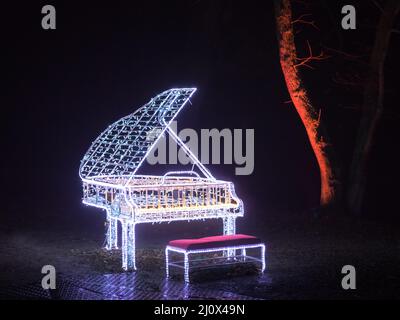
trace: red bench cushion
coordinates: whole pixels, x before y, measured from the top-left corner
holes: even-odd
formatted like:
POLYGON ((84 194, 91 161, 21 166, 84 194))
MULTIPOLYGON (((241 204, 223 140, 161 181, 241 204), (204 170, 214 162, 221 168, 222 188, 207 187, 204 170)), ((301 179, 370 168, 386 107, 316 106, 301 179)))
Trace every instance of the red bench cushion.
POLYGON ((189 250, 206 249, 223 247, 232 246, 237 246, 244 245, 257 244, 261 243, 260 239, 253 236, 241 234, 236 234, 234 235, 228 235, 214 236, 195 239, 185 239, 173 240, 169 242, 169 246, 180 248, 185 250, 189 250))

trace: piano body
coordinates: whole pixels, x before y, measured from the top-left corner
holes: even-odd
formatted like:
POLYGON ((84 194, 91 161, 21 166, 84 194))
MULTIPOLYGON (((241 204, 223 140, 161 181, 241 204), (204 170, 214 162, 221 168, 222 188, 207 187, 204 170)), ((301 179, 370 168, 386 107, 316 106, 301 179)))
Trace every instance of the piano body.
POLYGON ((156 223, 188 220, 223 219, 223 234, 236 234, 235 218, 243 216, 243 203, 237 196, 232 182, 217 180, 180 139, 169 126, 196 90, 195 88, 179 88, 162 92, 136 111, 112 124, 94 141, 81 161, 79 172, 83 185, 83 203, 106 211, 108 226, 106 248, 110 250, 118 248, 118 222, 122 226, 122 267, 126 270, 136 269, 135 258, 135 225, 141 223, 156 223), (168 172, 163 176, 136 174, 149 153, 163 134, 169 134, 190 158, 193 165, 197 166, 199 173, 195 171, 180 171, 168 172))

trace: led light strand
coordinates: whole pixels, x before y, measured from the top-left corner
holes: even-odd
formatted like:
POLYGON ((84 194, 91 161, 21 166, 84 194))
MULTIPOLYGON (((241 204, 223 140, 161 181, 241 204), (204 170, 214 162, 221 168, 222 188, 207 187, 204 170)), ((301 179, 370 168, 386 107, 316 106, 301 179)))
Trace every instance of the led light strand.
MULTIPOLYGON (((189 283, 190 281, 189 277, 190 271, 190 266, 189 255, 194 254, 208 253, 215 252, 222 252, 224 253, 231 249, 235 253, 237 250, 241 250, 245 262, 246 260, 246 249, 261 248, 261 255, 260 259, 254 257, 250 257, 256 261, 261 262, 261 272, 264 272, 266 267, 265 256, 265 243, 260 243, 258 244, 245 245, 233 246, 226 246, 213 248, 203 249, 186 250, 168 245, 165 250, 166 268, 166 274, 168 278, 170 274, 169 267, 171 264, 169 257, 169 251, 180 253, 184 255, 184 278, 185 282, 189 283)), ((207 259, 212 260, 213 258, 207 259)), ((236 256, 234 253, 234 257, 236 256)))
MULTIPOLYGON (((214 219, 219 218, 223 219, 223 234, 236 234, 235 219, 244 215, 243 202, 236 195, 233 183, 215 179, 169 126, 194 93, 197 88, 174 88, 161 93, 133 113, 117 121, 104 130, 92 144, 82 160, 79 171, 83 186, 83 204, 106 210, 108 226, 106 237, 106 250, 118 249, 118 222, 121 226, 122 266, 124 270, 136 269, 135 242, 135 226, 139 223, 154 223, 214 219), (138 170, 159 139, 167 130, 174 140, 189 156, 205 177, 200 177, 195 171, 171 171, 162 176, 136 174, 138 170), (150 135, 156 129, 159 135, 150 135)), ((232 256, 230 248, 225 254, 232 256)))

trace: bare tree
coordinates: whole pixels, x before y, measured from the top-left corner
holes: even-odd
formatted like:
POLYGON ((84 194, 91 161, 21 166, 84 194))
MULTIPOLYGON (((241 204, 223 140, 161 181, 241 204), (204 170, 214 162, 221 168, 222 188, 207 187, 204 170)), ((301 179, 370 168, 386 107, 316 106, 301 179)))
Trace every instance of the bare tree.
POLYGON ((384 106, 384 69, 385 61, 389 46, 391 33, 397 31, 393 27, 397 15, 400 9, 400 0, 387 0, 383 7, 374 1, 377 5, 381 13, 376 31, 374 44, 370 58, 368 74, 364 87, 362 114, 358 131, 356 143, 351 166, 348 193, 348 201, 349 209, 355 214, 361 214, 363 201, 367 184, 367 169, 376 130, 381 119, 384 106))
POLYGON ((337 168, 333 166, 333 149, 326 133, 326 128, 322 119, 321 113, 321 109, 312 104, 307 91, 303 83, 299 68, 303 66, 313 68, 310 64, 312 61, 324 59, 324 54, 315 55, 312 50, 311 45, 307 42, 309 54, 304 58, 300 58, 297 53, 294 36, 293 24, 297 22, 306 23, 316 28, 315 23, 304 20, 305 14, 297 19, 292 19, 292 12, 290 0, 275 0, 275 4, 277 31, 279 46, 280 62, 287 88, 294 106, 299 115, 304 126, 319 167, 321 184, 320 203, 323 207, 331 205, 336 201, 338 194, 338 179, 337 168))

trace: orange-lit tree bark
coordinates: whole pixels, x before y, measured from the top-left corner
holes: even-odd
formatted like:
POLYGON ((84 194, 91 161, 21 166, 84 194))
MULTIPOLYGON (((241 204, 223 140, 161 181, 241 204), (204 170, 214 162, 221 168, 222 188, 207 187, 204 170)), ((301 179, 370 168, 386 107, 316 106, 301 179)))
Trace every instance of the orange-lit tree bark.
POLYGON ((359 215, 362 210, 362 206, 367 184, 367 169, 375 133, 378 125, 381 119, 384 105, 384 66, 393 26, 396 17, 400 10, 400 0, 387 0, 382 10, 376 31, 375 40, 370 59, 369 70, 364 89, 364 95, 361 120, 359 126, 357 138, 350 171, 350 177, 348 193, 348 200, 349 208, 353 214, 359 215))
POLYGON ((281 66, 289 94, 296 110, 297 111, 304 126, 319 167, 321 184, 320 201, 321 206, 325 207, 333 204, 337 198, 337 181, 336 170, 333 166, 332 161, 332 147, 327 138, 326 131, 321 116, 321 110, 316 108, 311 102, 305 86, 303 85, 299 67, 304 66, 313 60, 318 60, 322 56, 313 56, 310 45, 309 44, 310 57, 302 59, 298 57, 295 44, 292 13, 290 0, 275 0, 275 8, 278 40, 281 66))

